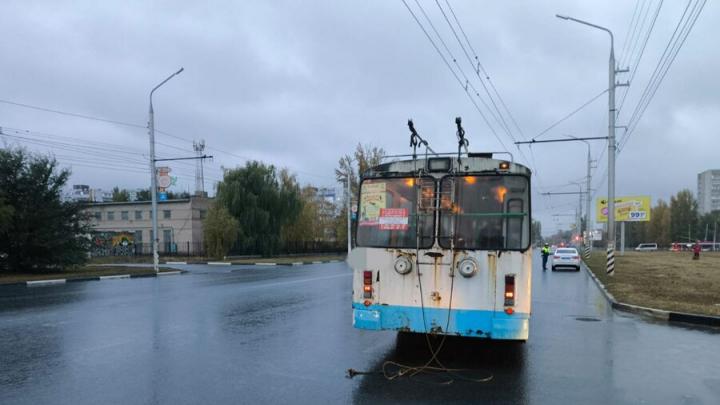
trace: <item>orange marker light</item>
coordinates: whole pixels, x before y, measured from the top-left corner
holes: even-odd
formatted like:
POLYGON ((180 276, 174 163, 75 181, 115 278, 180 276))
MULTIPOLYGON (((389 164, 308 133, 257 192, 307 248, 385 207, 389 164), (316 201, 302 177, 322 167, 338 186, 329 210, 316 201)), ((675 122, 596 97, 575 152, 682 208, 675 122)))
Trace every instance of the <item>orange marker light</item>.
POLYGON ((415 186, 414 185, 414 179, 410 178, 405 180, 405 185, 409 187, 415 186))
POLYGON ((477 180, 477 178, 473 176, 466 176, 465 178, 464 176, 464 181, 468 184, 475 184, 477 180))
POLYGON ((496 200, 501 203, 503 203, 506 195, 508 191, 506 187, 502 186, 499 186, 495 188, 496 200))

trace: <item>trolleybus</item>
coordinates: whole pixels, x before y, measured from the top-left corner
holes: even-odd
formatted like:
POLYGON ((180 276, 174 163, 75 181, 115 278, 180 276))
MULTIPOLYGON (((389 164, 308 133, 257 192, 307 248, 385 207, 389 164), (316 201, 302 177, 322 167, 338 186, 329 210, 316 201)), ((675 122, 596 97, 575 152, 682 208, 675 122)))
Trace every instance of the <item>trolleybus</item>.
POLYGON ((355 233, 355 246, 347 259, 353 270, 353 323, 356 328, 371 330, 390 330, 496 339, 527 340, 531 301, 531 262, 530 169, 511 160, 501 160, 488 153, 431 154, 424 157, 413 155, 373 167, 362 174, 359 190, 357 227, 355 233))

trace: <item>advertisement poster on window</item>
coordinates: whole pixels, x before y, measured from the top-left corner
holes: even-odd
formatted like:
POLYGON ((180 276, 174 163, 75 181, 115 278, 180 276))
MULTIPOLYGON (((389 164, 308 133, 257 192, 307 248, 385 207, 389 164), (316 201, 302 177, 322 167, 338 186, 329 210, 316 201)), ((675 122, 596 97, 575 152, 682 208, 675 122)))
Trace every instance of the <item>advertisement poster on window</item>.
POLYGON ((381 208, 379 215, 379 230, 395 230, 406 231, 409 227, 409 213, 407 208, 381 208))
POLYGON ((360 213, 359 226, 376 226, 379 224, 380 210, 386 208, 386 183, 371 183, 367 182, 362 185, 360 204, 360 213))

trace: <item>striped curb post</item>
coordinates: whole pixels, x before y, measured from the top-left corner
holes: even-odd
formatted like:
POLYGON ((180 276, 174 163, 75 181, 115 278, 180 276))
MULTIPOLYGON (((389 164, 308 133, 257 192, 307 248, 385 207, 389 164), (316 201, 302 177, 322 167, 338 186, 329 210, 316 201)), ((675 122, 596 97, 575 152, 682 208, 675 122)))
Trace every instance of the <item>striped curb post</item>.
POLYGON ((609 276, 614 276, 615 260, 614 243, 610 243, 608 244, 607 253, 607 264, 606 271, 609 276))
POLYGON ((584 256, 586 260, 590 258, 591 249, 589 245, 587 243, 584 247, 584 256))

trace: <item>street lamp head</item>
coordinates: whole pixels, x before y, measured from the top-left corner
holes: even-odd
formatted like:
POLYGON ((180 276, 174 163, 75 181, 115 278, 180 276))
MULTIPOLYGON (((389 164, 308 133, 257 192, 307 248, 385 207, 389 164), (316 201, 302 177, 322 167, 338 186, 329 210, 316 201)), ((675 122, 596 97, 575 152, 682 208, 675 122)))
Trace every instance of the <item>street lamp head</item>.
POLYGON ((569 20, 569 17, 568 16, 556 14, 556 17, 564 20, 569 20))

